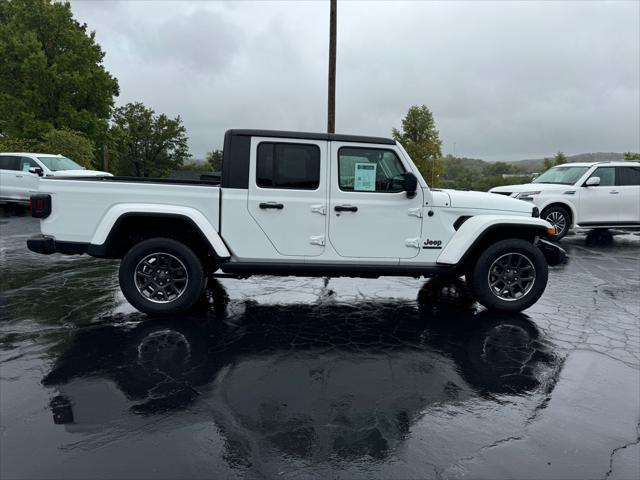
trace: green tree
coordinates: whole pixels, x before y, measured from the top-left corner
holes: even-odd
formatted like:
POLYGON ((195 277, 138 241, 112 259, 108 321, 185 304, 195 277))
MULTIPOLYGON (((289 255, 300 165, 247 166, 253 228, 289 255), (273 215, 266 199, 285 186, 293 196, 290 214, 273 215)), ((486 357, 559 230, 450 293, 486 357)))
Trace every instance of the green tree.
POLYGON ((113 103, 113 97, 119 94, 117 80, 106 71, 103 65, 104 53, 95 40, 95 32, 87 32, 87 24, 81 24, 73 18, 69 3, 54 2, 50 0, 0 0, 0 136, 40 140, 51 129, 70 129, 82 133, 94 141, 105 134, 113 103))
POLYGON ((434 187, 439 185, 441 176, 444 172, 444 164, 441 151, 441 143, 432 113, 426 106, 411 106, 402 121, 402 130, 392 129, 393 138, 401 143, 420 171, 427 182, 434 187))
POLYGON ((206 161, 209 165, 212 171, 216 172, 221 171, 222 167, 223 159, 223 150, 213 150, 206 153, 205 158, 206 161))
POLYGON ((558 152, 552 159, 545 157, 543 161, 544 171, 554 167, 562 164, 567 163, 567 159, 566 155, 562 152, 558 152))
POLYGON ((42 154, 42 149, 39 148, 40 142, 34 139, 28 139, 12 137, 0 137, 0 152, 41 152, 42 154))
POLYGON ((554 158, 554 165, 556 166, 561 165, 565 163, 567 163, 567 159, 566 155, 562 152, 561 151, 557 153, 554 158))
POLYGON ((636 152, 625 152, 624 155, 624 160, 631 161, 640 161, 640 153, 636 152))
POLYGON ((0 151, 11 152, 20 152, 43 153, 61 154, 75 161, 86 168, 94 168, 95 146, 93 142, 81 133, 66 129, 52 129, 45 134, 42 139, 30 139, 10 137, 0 138, 0 151))
POLYGON ((40 151, 55 154, 61 154, 73 160, 86 168, 92 168, 95 155, 95 145, 90 139, 78 132, 66 129, 53 129, 46 133, 39 147, 40 151))
POLYGON ((190 157, 188 152, 186 130, 180 117, 170 118, 163 114, 156 115, 152 109, 146 107, 141 103, 137 102, 128 104, 115 110, 112 119, 112 126, 110 130, 111 143, 111 149, 116 160, 116 172, 121 175, 130 175, 142 177, 162 177, 167 175, 173 170, 179 169, 185 160, 190 157))

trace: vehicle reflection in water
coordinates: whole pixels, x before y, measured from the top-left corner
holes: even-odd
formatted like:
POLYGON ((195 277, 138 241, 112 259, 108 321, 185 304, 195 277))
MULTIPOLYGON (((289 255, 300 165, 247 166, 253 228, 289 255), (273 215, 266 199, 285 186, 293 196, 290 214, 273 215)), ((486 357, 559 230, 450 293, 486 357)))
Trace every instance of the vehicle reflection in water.
POLYGON ((489 399, 500 394, 521 394, 537 388, 559 366, 554 354, 533 323, 524 314, 508 315, 449 308, 427 318, 414 305, 388 301, 351 304, 301 305, 259 305, 249 302, 229 307, 229 314, 152 320, 142 316, 128 316, 124 322, 90 328, 79 332, 42 382, 58 391, 51 403, 54 421, 72 432, 89 433, 108 430, 125 417, 196 410, 199 422, 202 414, 213 420, 225 439, 226 459, 231 465, 247 465, 264 452, 317 462, 330 458, 353 459, 363 457, 381 460, 391 454, 410 433, 413 425, 430 409, 445 409, 481 397, 489 399))

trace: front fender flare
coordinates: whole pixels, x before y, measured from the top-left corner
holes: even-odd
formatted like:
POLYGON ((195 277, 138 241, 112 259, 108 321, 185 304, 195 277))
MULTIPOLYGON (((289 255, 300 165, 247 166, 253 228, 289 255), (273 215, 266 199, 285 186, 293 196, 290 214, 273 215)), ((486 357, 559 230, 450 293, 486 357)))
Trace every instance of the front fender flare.
POLYGON ((139 215, 141 216, 150 215, 178 217, 182 217, 193 224, 200 232, 219 258, 224 259, 230 258, 231 254, 223 241, 211 223, 201 212, 193 208, 180 206, 156 204, 139 204, 118 204, 109 209, 101 220, 92 237, 89 252, 90 254, 92 248, 99 248, 104 245, 117 222, 122 219, 132 215, 139 215))
POLYGON ((459 264, 467 252, 477 244, 485 234, 494 229, 503 227, 515 229, 522 229, 522 228, 539 230, 541 236, 547 232, 547 229, 552 228, 551 224, 546 221, 539 218, 515 216, 511 217, 492 215, 478 215, 470 218, 461 225, 442 251, 437 260, 437 264, 455 265, 459 264))

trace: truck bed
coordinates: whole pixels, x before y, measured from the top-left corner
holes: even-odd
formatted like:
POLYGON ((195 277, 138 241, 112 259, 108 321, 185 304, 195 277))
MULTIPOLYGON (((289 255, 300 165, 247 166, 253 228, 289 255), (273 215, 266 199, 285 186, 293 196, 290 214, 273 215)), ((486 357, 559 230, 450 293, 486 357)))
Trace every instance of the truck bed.
POLYGON ((123 212, 157 212, 159 207, 163 213, 171 214, 175 211, 187 209, 201 215, 217 230, 219 226, 220 188, 217 182, 206 180, 184 180, 130 177, 61 177, 51 178, 43 177, 39 183, 39 193, 51 195, 52 211, 50 216, 41 221, 41 234, 53 236, 60 241, 91 243, 102 243, 103 238, 111 227, 114 220, 123 212))
POLYGON ((193 185, 220 186, 220 174, 206 175, 201 175, 199 179, 180 179, 164 178, 142 177, 114 176, 89 176, 85 177, 79 176, 69 176, 47 177, 47 180, 65 180, 84 181, 126 183, 143 183, 164 184, 193 185))

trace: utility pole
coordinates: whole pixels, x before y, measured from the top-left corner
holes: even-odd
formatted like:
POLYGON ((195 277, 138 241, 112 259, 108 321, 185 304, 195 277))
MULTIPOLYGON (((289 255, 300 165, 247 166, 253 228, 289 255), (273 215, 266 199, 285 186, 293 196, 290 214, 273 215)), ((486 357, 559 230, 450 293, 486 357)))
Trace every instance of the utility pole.
POLYGON ((108 172, 109 170, 109 153, 108 146, 107 144, 103 144, 103 171, 108 172))
POLYGON ((335 92, 336 70, 336 29, 337 7, 337 0, 330 0, 330 23, 329 56, 328 87, 328 110, 327 133, 335 133, 335 92))

